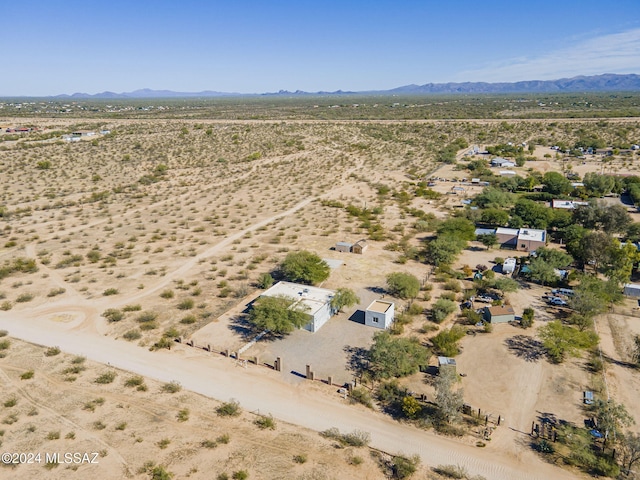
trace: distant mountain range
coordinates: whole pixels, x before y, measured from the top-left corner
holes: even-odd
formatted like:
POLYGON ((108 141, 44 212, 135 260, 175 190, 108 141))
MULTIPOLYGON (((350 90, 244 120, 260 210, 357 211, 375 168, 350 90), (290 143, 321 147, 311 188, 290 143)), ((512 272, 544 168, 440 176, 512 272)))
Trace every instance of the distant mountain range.
POLYGON ((167 90, 140 89, 131 92, 117 93, 107 91, 95 94, 79 93, 58 95, 51 98, 70 99, 125 99, 170 98, 218 97, 259 96, 343 95, 364 95, 368 94, 387 95, 456 94, 517 93, 548 93, 581 92, 634 91, 640 91, 640 75, 634 74, 604 74, 592 76, 580 76, 549 81, 533 80, 529 81, 492 83, 482 82, 447 83, 430 83, 422 85, 407 85, 388 90, 364 91, 305 92, 300 90, 293 92, 282 90, 273 93, 247 94, 211 91, 191 92, 178 92, 167 90))

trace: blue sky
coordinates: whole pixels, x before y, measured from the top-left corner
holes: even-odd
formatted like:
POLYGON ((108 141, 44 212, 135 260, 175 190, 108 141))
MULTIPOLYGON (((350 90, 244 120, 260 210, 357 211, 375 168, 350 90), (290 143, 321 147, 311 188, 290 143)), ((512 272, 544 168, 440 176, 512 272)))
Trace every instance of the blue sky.
POLYGON ((323 91, 388 89, 403 85, 463 81, 510 81, 557 78, 605 73, 640 73, 640 0, 538 0, 531 2, 508 0, 324 0, 239 0, 223 2, 216 0, 137 0, 100 2, 88 1, 33 0, 6 2, 0 7, 0 96, 45 95, 80 92, 95 93, 107 90, 119 92, 145 88, 185 91, 214 90, 228 92, 257 93, 281 90, 323 91))

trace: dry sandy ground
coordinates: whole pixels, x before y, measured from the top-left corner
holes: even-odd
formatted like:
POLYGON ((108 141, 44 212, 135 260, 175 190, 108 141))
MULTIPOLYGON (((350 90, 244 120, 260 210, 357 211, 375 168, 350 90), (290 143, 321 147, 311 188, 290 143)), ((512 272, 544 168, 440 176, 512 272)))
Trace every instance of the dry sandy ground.
MULTIPOLYGON (((38 258, 39 272, 4 280, 1 288, 14 309, 0 313, 0 325, 14 336, 45 345, 58 345, 65 351, 165 382, 178 379, 185 389, 222 400, 238 398, 246 410, 270 413, 285 422, 319 430, 338 425, 343 429, 361 428, 372 433, 372 445, 389 452, 419 453, 427 465, 459 464, 488 478, 572 478, 572 474, 547 465, 533 455, 518 431, 527 432, 533 417, 552 408, 558 417, 579 421, 579 408, 573 400, 585 381, 578 361, 556 368, 542 359, 530 363, 510 351, 504 342, 521 331, 508 326, 499 326, 491 334, 465 338, 460 362, 468 375, 463 384, 470 404, 507 418, 506 426, 494 433, 494 440, 485 450, 418 430, 357 407, 346 405, 332 388, 306 382, 292 383, 264 367, 237 368, 233 361, 184 346, 152 354, 146 350, 167 328, 176 328, 188 338, 211 329, 224 346, 233 350, 245 340, 234 335, 226 324, 236 304, 256 293, 252 283, 260 273, 271 270, 291 249, 307 248, 332 259, 328 249, 339 240, 354 241, 367 236, 367 231, 341 209, 322 206, 316 199, 327 198, 358 206, 385 206, 379 220, 389 235, 361 257, 349 256, 324 285, 330 289, 348 284, 360 294, 363 304, 372 298, 367 287, 383 286, 386 273, 406 270, 423 279, 429 268, 415 262, 395 263, 401 254, 383 249, 386 241, 397 241, 416 221, 404 215, 392 199, 376 195, 377 183, 409 189, 412 179, 433 170, 420 146, 402 123, 384 122, 403 143, 385 144, 358 123, 210 122, 211 135, 199 128, 180 133, 182 124, 192 128, 193 122, 117 122, 107 125, 118 135, 93 142, 47 146, 46 151, 23 149, 0 151, 6 187, 2 201, 14 210, 31 208, 12 217, 9 231, 3 233, 2 260, 23 256, 38 258), (134 310, 120 322, 110 323, 99 315, 108 308, 137 307, 158 316, 153 329, 140 331, 134 310), (147 185, 136 180, 153 173, 160 163, 169 165, 168 177, 147 185), (133 330, 142 335, 137 345, 116 339, 133 330), (33 166, 43 156, 52 160, 52 169, 41 171, 33 166), (95 263, 87 262, 86 255, 96 248, 101 258, 95 263), (23 292, 35 296, 30 302, 16 302, 23 292), (194 305, 183 311, 177 305, 191 299, 194 305), (54 288, 66 289, 59 296, 46 296, 54 288), (522 388, 505 394, 512 381, 522 388), (94 195, 107 190, 112 192, 106 200, 94 195), (109 287, 118 290, 114 295, 103 295, 109 287), (410 179, 404 171, 416 170, 410 179), (81 259, 64 263, 77 254, 81 259)), ((416 199, 413 205, 441 218, 465 196, 475 193, 470 190, 463 195, 447 195, 441 202, 416 199)), ((504 252, 465 251, 459 265, 485 263, 504 252)), ((536 294, 524 291, 511 299, 517 309, 536 301, 536 294)), ((455 129, 478 125, 463 123, 433 124, 455 138, 455 129)), ((441 182, 435 189, 449 192, 452 182, 441 182)), ((438 175, 462 175, 445 166, 438 175)), ((127 459, 127 449, 119 444, 114 449, 127 459)), ((268 354, 268 345, 259 345, 254 352, 268 354)), ((416 321, 407 334, 416 333, 420 325, 416 321)), ((432 293, 434 299, 442 289, 437 285, 432 293)))

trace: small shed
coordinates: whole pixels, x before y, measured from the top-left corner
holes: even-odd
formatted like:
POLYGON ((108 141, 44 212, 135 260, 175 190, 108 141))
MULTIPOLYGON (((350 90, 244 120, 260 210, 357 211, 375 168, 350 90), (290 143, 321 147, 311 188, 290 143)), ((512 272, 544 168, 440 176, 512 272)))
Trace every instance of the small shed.
POLYGON ((351 249, 352 253, 358 254, 362 254, 367 250, 368 246, 368 244, 366 240, 362 239, 357 242, 353 245, 351 249))
POLYGON ((515 320, 515 313, 512 307, 507 305, 508 306, 504 306, 484 307, 484 320, 490 323, 507 323, 515 320))
POLYGON ((626 284, 625 283, 623 292, 625 296, 633 297, 637 297, 640 298, 640 284, 626 284))
POLYGON ((390 327, 394 319, 394 303, 382 300, 374 300, 367 308, 365 312, 365 325, 383 329, 386 329, 390 327))
POLYGON ((337 242, 335 248, 336 251, 341 252, 350 253, 353 245, 351 243, 345 242, 337 242))
POLYGON ((455 375, 456 371, 456 360, 452 358, 448 357, 440 356, 438 358, 438 371, 441 372, 446 369, 452 370, 455 375))

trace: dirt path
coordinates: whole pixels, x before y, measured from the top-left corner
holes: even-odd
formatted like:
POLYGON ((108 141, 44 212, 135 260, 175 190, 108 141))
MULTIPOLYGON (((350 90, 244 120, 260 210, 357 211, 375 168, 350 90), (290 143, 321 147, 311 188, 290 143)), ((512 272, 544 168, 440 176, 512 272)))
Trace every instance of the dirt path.
POLYGON ((150 352, 133 345, 85 332, 67 330, 63 326, 39 319, 30 319, 29 313, 15 314, 3 312, 0 316, 0 328, 8 330, 11 336, 46 346, 58 346, 65 351, 165 382, 179 380, 184 388, 209 397, 225 400, 235 398, 248 410, 272 414, 282 421, 303 426, 318 431, 337 426, 344 431, 360 429, 371 433, 373 447, 394 453, 417 454, 429 465, 456 464, 464 466, 471 472, 494 480, 529 479, 562 479, 577 478, 572 474, 546 464, 537 458, 527 456, 526 464, 490 446, 482 450, 398 423, 387 417, 347 405, 341 399, 318 393, 314 386, 306 383, 296 387, 283 382, 277 375, 258 367, 245 369, 232 367, 228 359, 192 350, 176 349, 170 352, 150 352))

